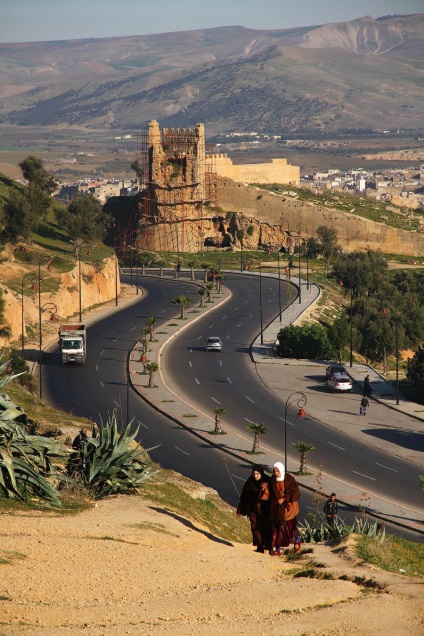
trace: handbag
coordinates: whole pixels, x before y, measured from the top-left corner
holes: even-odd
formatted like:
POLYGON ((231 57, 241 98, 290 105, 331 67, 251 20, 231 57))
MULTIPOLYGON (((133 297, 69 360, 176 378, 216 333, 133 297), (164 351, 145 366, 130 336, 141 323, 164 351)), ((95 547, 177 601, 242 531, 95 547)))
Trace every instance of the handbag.
POLYGON ((287 521, 291 520, 295 518, 299 512, 299 505, 297 501, 295 502, 290 502, 286 504, 284 514, 284 520, 287 521))

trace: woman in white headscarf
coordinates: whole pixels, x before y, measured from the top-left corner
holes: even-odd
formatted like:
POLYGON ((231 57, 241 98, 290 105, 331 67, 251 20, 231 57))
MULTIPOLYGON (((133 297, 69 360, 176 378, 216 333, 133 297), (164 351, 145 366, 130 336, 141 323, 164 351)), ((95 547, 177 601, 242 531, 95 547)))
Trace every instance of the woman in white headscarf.
POLYGON ((270 554, 274 556, 280 556, 280 548, 289 546, 295 539, 297 535, 297 515, 299 511, 298 501, 300 497, 300 491, 296 481, 293 476, 285 472, 284 465, 280 462, 275 462, 273 466, 273 474, 269 483, 269 492, 270 520, 272 528, 272 534, 270 554))

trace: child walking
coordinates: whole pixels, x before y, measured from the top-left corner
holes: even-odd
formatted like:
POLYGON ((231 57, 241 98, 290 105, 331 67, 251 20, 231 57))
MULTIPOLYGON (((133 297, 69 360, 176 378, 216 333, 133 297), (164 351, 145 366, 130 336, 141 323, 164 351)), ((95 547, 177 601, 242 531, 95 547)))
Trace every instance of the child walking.
POLYGON ((360 415, 361 415, 365 416, 366 414, 367 409, 369 405, 369 402, 367 397, 365 396, 361 399, 360 410, 360 415))

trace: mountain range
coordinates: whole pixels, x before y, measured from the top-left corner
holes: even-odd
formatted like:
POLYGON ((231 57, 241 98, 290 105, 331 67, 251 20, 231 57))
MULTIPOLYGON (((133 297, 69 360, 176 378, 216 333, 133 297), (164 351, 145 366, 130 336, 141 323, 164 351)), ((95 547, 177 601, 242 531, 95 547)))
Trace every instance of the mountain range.
POLYGON ((148 120, 157 119, 163 127, 193 127, 196 122, 204 122, 209 135, 239 131, 253 131, 285 136, 332 134, 387 129, 419 130, 424 128, 424 13, 412 15, 385 16, 375 19, 369 16, 346 22, 287 29, 255 30, 234 26, 152 35, 27 43, 0 44, 0 125, 66 127, 135 131, 146 127, 148 120))

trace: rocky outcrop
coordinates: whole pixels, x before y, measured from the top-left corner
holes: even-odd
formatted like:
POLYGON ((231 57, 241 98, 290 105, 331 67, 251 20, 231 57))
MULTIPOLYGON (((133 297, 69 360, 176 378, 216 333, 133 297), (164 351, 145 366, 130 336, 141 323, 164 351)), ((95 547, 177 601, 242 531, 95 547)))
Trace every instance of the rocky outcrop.
MULTIPOLYGON (((3 326, 3 334, 0 338, 0 347, 16 342, 22 337, 22 309, 23 311, 24 333, 25 338, 33 338, 38 332, 39 313, 38 302, 38 293, 34 290, 26 289, 23 296, 7 286, 7 282, 0 284, 5 302, 3 326)), ((43 331, 49 332, 58 328, 58 324, 78 315, 79 309, 79 292, 78 265, 74 269, 61 275, 58 290, 52 293, 48 292, 41 292, 41 306, 47 308, 42 313, 42 323, 43 331), (50 319, 53 314, 55 320, 50 319)), ((118 294, 120 290, 120 281, 116 277, 115 259, 111 258, 103 261, 99 268, 86 263, 81 263, 81 299, 83 311, 98 304, 104 303, 114 298, 116 293, 116 282, 118 294)), ((8 267, 12 268, 16 265, 10 262, 8 267)), ((16 264, 17 275, 19 271, 20 266, 16 264)))

